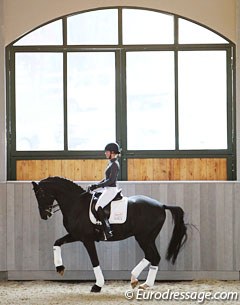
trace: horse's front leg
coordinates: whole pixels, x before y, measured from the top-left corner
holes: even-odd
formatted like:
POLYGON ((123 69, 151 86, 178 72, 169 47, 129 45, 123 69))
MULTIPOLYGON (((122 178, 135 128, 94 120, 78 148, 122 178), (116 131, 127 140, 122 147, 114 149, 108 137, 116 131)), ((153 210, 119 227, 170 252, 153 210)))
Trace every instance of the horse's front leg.
POLYGON ((56 270, 59 274, 63 276, 65 268, 63 264, 61 253, 61 247, 63 244, 70 243, 76 241, 69 233, 61 238, 55 241, 53 248, 54 260, 54 265, 55 263, 56 270))
POLYGON ((92 292, 100 292, 104 284, 104 277, 100 266, 96 249, 95 243, 94 241, 90 241, 88 242, 84 242, 84 245, 87 250, 88 253, 93 267, 94 275, 95 273, 96 283, 92 286, 91 291, 92 292))

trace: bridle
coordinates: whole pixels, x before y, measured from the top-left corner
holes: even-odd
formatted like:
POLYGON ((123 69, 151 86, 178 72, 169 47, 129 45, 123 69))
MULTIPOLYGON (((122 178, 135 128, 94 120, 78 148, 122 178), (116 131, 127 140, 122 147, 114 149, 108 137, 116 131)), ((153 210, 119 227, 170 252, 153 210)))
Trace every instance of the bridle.
POLYGON ((55 213, 59 211, 60 211, 59 204, 57 203, 53 205, 48 207, 49 208, 45 209, 45 211, 53 215, 55 213), (57 207, 58 207, 56 210, 52 210, 57 207))
MULTIPOLYGON (((39 208, 46 212, 52 215, 60 210, 60 208, 56 209, 57 210, 53 210, 57 207, 59 207, 59 204, 57 203, 53 205, 49 205, 46 209, 39 208)), ((40 199, 47 196, 53 199, 54 202, 55 199, 53 195, 51 195, 47 194, 46 196, 46 192, 40 187, 39 189, 35 191, 36 196, 40 199)))

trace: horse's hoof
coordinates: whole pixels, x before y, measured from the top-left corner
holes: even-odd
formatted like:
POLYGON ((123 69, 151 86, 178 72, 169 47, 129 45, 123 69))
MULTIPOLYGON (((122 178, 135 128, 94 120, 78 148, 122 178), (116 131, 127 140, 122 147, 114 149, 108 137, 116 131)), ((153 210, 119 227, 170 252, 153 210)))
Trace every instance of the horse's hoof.
POLYGON ((56 267, 56 271, 62 276, 64 275, 64 272, 65 268, 62 264, 61 266, 56 267))
POLYGON ((141 289, 145 290, 150 288, 150 286, 145 283, 143 284, 142 284, 137 288, 140 289, 141 289))
POLYGON ((97 285, 95 283, 93 287, 92 285, 91 292, 97 293, 101 292, 101 287, 100 287, 97 285))
POLYGON ((131 285, 132 289, 134 289, 138 284, 138 280, 137 279, 133 281, 132 280, 131 285))

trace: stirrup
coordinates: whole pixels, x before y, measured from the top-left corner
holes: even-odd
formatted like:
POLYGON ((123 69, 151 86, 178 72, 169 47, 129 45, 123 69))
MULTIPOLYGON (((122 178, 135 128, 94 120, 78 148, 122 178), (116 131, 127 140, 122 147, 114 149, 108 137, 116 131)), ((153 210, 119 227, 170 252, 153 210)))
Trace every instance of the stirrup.
POLYGON ((104 237, 104 240, 108 240, 112 238, 113 236, 113 231, 111 230, 108 231, 108 230, 103 229, 105 239, 104 237))

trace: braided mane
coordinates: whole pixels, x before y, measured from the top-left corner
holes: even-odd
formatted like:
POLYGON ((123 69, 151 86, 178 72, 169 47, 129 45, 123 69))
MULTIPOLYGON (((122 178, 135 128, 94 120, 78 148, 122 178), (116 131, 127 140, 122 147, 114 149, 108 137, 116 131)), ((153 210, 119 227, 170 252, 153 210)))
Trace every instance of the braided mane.
POLYGON ((56 176, 54 177, 49 177, 40 181, 40 185, 41 183, 50 182, 55 182, 60 185, 59 186, 67 188, 70 191, 76 191, 81 194, 82 193, 86 191, 83 188, 72 181, 68 179, 61 177, 56 176))

